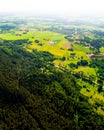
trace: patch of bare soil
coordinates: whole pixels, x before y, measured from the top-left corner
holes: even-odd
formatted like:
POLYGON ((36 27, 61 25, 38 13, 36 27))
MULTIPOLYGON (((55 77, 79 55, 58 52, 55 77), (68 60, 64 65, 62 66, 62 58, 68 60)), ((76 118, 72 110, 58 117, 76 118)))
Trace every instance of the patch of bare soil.
POLYGON ((64 44, 63 49, 67 49, 71 48, 71 44, 72 43, 68 42, 64 44))

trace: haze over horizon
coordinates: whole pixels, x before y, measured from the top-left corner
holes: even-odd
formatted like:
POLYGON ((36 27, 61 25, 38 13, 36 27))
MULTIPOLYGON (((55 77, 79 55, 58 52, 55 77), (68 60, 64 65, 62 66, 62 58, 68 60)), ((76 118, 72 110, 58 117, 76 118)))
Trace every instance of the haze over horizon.
POLYGON ((21 13, 21 12, 25 14, 31 13, 36 14, 54 14, 69 15, 75 16, 86 15, 92 15, 97 16, 102 15, 104 14, 104 10, 103 6, 104 4, 104 0, 37 0, 6 0, 0 0, 0 12, 7 13, 12 12, 21 13))

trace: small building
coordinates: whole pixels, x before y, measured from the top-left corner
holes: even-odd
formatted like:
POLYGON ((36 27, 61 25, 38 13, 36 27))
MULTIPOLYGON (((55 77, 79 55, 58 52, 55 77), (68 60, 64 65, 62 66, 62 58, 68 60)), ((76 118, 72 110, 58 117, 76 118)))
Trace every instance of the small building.
POLYGON ((93 53, 91 54, 87 54, 88 57, 91 58, 95 56, 93 53))
POLYGON ((50 45, 54 45, 56 43, 54 41, 50 41, 49 43, 50 45))

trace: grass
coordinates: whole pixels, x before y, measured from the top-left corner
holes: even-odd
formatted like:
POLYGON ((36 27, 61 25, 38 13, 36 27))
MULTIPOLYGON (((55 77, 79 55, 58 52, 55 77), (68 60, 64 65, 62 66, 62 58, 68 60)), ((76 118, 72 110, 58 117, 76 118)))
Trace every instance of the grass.
POLYGON ((72 46, 73 44, 73 49, 76 51, 80 51, 86 53, 91 53, 91 50, 89 48, 85 48, 85 47, 78 44, 73 43, 72 46))
POLYGON ((41 32, 36 35, 34 33, 34 37, 32 40, 31 38, 32 44, 29 45, 28 48, 25 49, 32 49, 30 50, 36 49, 40 51, 45 51, 49 52, 54 55, 60 57, 64 57, 62 56, 66 55, 66 51, 67 51, 68 54, 68 52, 69 51, 65 50, 61 50, 61 46, 62 48, 63 46, 66 42, 68 42, 64 37, 64 35, 60 34, 47 31, 43 31, 45 32, 41 32), (34 43, 35 40, 39 40, 39 42, 43 45, 41 46, 37 45, 39 44, 34 43), (54 42, 54 44, 50 44, 50 42, 54 42))
POLYGON ((97 112, 99 114, 104 116, 104 111, 100 108, 102 107, 98 107, 97 112))
POLYGON ((101 47, 100 50, 101 53, 104 53, 104 47, 101 47))
POLYGON ((9 40, 14 40, 25 39, 29 39, 34 35, 30 33, 30 32, 26 34, 22 34, 21 36, 18 36, 14 34, 9 33, 1 34, 0 33, 0 37, 2 37, 2 39, 9 40))
POLYGON ((75 69, 74 72, 78 72, 82 71, 84 74, 84 75, 88 77, 89 76, 96 76, 96 72, 94 68, 90 68, 89 66, 83 67, 85 66, 79 66, 78 69, 75 69))

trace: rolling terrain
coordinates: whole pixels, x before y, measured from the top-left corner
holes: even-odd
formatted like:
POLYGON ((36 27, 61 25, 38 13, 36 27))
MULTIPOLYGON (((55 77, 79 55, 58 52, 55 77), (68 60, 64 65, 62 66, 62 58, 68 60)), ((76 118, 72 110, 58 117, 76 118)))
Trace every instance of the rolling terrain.
POLYGON ((73 19, 67 19, 48 17, 40 17, 33 16, 29 17, 11 16, 0 16, 0 130, 28 130, 66 130, 64 129, 73 130, 81 130, 85 129, 94 130, 103 130, 104 126, 103 122, 104 120, 104 28, 100 25, 102 25, 104 20, 94 21, 87 21, 87 18, 83 20, 79 19, 76 21, 73 19))

